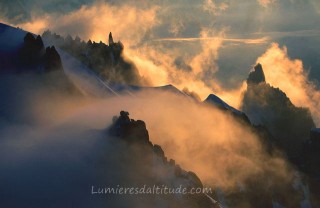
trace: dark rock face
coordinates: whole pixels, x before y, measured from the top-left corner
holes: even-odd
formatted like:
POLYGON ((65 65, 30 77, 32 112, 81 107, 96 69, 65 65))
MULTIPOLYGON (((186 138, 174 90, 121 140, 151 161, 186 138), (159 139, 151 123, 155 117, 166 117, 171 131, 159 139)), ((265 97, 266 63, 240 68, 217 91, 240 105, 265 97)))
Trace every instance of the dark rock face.
MULTIPOLYGON (((131 161, 131 165, 135 163, 135 167, 139 172, 139 177, 142 181, 143 184, 165 184, 169 187, 174 187, 178 184, 190 191, 191 188, 202 188, 203 186, 201 181, 195 173, 185 171, 178 165, 176 165, 174 159, 169 161, 160 145, 154 145, 150 142, 148 132, 146 128, 146 124, 140 120, 136 121, 129 118, 129 113, 125 111, 121 111, 119 117, 114 117, 113 121, 113 125, 109 128, 108 133, 113 137, 115 142, 123 142, 128 146, 126 152, 122 154, 131 154, 127 156, 131 161)), ((209 198, 205 194, 184 195, 177 197, 174 195, 159 195, 157 196, 170 203, 172 207, 212 207, 213 205, 209 198)), ((131 173, 131 175, 135 175, 137 173, 131 173)))
MULTIPOLYGON (((18 59, 20 63, 20 68, 26 68, 37 67, 37 65, 41 64, 43 60, 42 59, 44 52, 45 51, 43 42, 40 36, 34 37, 31 33, 27 33, 25 37, 24 38, 24 43, 22 47, 19 52, 18 59)), ((22 70, 19 71, 23 71, 23 69, 22 70)))
MULTIPOLYGON (((320 130, 319 128, 315 128, 310 131, 310 140, 307 141, 304 146, 303 158, 301 164, 301 165, 305 171, 306 172, 319 179, 320 177, 320 130)), ((319 183, 319 194, 320 192, 320 180, 319 183)))
MULTIPOLYGON (((156 144, 154 145, 150 142, 149 137, 148 131, 147 131, 145 122, 141 120, 134 120, 129 118, 129 113, 125 111, 121 111, 119 117, 114 117, 113 121, 113 125, 110 127, 109 132, 111 135, 119 138, 131 145, 140 145, 145 146, 152 152, 162 160, 165 165, 171 165, 169 166, 175 165, 175 170, 180 173, 185 172, 181 169, 179 165, 176 165, 174 160, 168 161, 163 150, 160 146, 156 144)), ((197 185, 202 188, 202 184, 200 180, 194 173, 190 172, 192 178, 197 178, 197 185)))
POLYGON ((28 71, 39 72, 48 72, 58 70, 63 70, 63 68, 60 56, 56 50, 54 46, 48 47, 45 49, 42 39, 39 35, 35 38, 31 33, 27 33, 24 39, 24 43, 19 52, 17 57, 13 57, 12 60, 17 62, 15 67, 18 72, 24 72, 28 71))
MULTIPOLYGON (((310 192, 314 194, 315 196, 319 196, 320 194, 320 130, 319 128, 315 128, 310 131, 310 140, 306 141, 303 147, 304 147, 302 156, 299 164, 298 164, 300 169, 308 176, 307 180, 309 185, 310 192)), ((313 199, 319 206, 320 202, 320 201, 318 197, 313 199)))
POLYGON ((165 156, 164 152, 161 147, 161 146, 158 145, 154 145, 153 148, 154 151, 157 156, 164 158, 165 156))
POLYGON ((24 39, 24 47, 26 47, 26 49, 35 54, 40 54, 44 49, 44 45, 42 39, 39 35, 35 38, 31 33, 27 33, 24 39))
POLYGON ((311 143, 315 146, 320 147, 320 128, 313 128, 315 129, 311 129, 310 133, 310 137, 311 143))
POLYGON ((45 48, 44 43, 40 35, 35 35, 31 33, 27 33, 19 29, 8 26, 4 26, 0 24, 3 34, 0 34, 3 38, 0 42, 2 47, 0 51, 0 74, 9 74, 30 72, 41 73, 46 73, 46 72, 62 70, 63 69, 60 56, 53 46, 45 48), (11 40, 10 35, 14 36, 11 40))
POLYGON ((119 118, 115 118, 115 121, 112 128, 110 130, 111 134, 115 136, 117 136, 131 143, 135 143, 152 144, 149 140, 149 135, 145 125, 144 121, 139 120, 135 121, 135 120, 129 118, 129 113, 125 111, 121 111, 120 113, 120 117, 119 118))
POLYGON ((310 111, 306 108, 298 107, 294 106, 284 92, 277 88, 275 88, 266 83, 263 74, 262 66, 260 65, 255 68, 255 72, 252 72, 249 76, 247 89, 244 95, 242 108, 253 124, 265 126, 271 134, 275 140, 274 142, 283 149, 291 159, 297 158, 301 156, 303 143, 309 138, 309 133, 310 129, 315 127, 310 111))
POLYGON ((247 80, 247 83, 248 85, 253 84, 258 84, 264 82, 265 82, 265 77, 261 64, 257 64, 254 68, 254 71, 250 72, 249 76, 247 80))
POLYGON ((46 52, 44 56, 44 63, 45 71, 63 70, 63 68, 60 56, 56 50, 54 46, 51 46, 46 48, 46 52))

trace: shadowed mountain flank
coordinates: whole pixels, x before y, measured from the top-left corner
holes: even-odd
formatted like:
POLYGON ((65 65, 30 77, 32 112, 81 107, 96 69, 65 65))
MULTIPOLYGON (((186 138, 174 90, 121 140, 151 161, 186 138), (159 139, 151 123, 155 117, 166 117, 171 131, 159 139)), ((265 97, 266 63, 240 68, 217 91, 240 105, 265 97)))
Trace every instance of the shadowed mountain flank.
POLYGON ((247 82, 247 89, 244 95, 242 109, 248 116, 251 122, 256 125, 263 125, 268 129, 275 139, 275 141, 280 147, 285 149, 290 159, 300 157, 302 149, 303 143, 308 141, 310 129, 316 127, 310 113, 309 109, 295 106, 281 89, 270 86, 264 76, 262 66, 259 64, 254 67, 254 71, 250 73, 247 82))

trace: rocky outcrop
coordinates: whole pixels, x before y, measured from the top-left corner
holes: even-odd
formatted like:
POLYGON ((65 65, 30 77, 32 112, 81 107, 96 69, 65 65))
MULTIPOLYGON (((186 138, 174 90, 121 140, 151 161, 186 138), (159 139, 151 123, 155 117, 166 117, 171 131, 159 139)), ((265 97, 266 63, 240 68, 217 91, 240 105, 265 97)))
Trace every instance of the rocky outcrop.
MULTIPOLYGON (((143 182, 144 183, 148 184, 147 180, 151 179, 151 184, 164 184, 172 188, 177 188, 176 185, 181 186, 189 191, 193 188, 203 188, 202 182, 195 173, 186 171, 179 166, 172 159, 168 160, 161 146, 151 143, 145 122, 138 120, 136 121, 129 118, 129 113, 125 111, 121 111, 119 117, 113 117, 113 123, 108 131, 116 143, 121 141, 128 145, 128 150, 125 154, 129 154, 133 164, 143 164, 142 168, 138 168, 139 171, 143 169, 143 174, 148 174, 149 172, 153 172, 153 174, 146 177, 143 182)), ((202 194, 190 194, 179 196, 178 198, 170 196, 165 196, 165 200, 169 200, 174 204, 179 204, 179 206, 176 205, 172 207, 212 207, 213 203, 205 194, 201 193, 202 194)))
POLYGON ((306 108, 298 107, 294 106, 284 92, 277 88, 272 87, 266 82, 262 68, 259 63, 255 68, 254 72, 251 72, 247 81, 247 89, 244 94, 242 110, 246 113, 253 124, 265 126, 271 134, 275 140, 274 142, 286 152, 289 158, 295 160, 301 156, 302 146, 309 137, 309 133, 310 129, 315 127, 310 111, 306 108))
MULTIPOLYGON (((309 185, 309 189, 310 193, 314 194, 314 196, 319 196, 320 194, 320 140, 320 130, 319 128, 315 128, 310 131, 310 138, 303 146, 303 153, 301 158, 298 164, 298 167, 308 176, 307 179, 309 185)), ((315 197, 313 200, 317 202, 318 206, 320 203, 320 201, 318 197, 315 197)))
POLYGON ((257 84, 265 82, 265 77, 262 67, 262 65, 258 63, 254 68, 254 71, 250 72, 249 75, 248 80, 247 78, 247 83, 248 85, 253 84, 257 84))
POLYGON ((86 42, 82 41, 77 36, 74 40, 70 35, 65 38, 49 31, 45 31, 42 36, 46 41, 62 49, 70 54, 79 60, 88 67, 104 79, 109 81, 111 83, 137 85, 144 85, 148 82, 140 76, 138 71, 134 64, 127 60, 123 58, 123 53, 124 47, 121 41, 115 42, 112 33, 110 32, 108 38, 108 42, 110 43, 106 44, 101 41, 98 43, 90 40, 86 42))
POLYGON ((45 71, 49 72, 50 71, 59 70, 63 70, 62 62, 60 56, 56 50, 54 46, 51 46, 46 48, 46 52, 44 56, 44 65, 45 71))
POLYGON ((16 59, 18 60, 18 65, 17 67, 19 72, 31 71, 42 72, 48 72, 56 70, 63 70, 63 68, 60 56, 56 50, 54 46, 44 48, 44 44, 40 35, 35 38, 33 34, 27 33, 25 37, 24 36, 24 41, 23 45, 20 50, 16 59))
POLYGON ((109 46, 113 45, 114 43, 111 31, 109 34, 108 43, 109 41, 109 46))
POLYGON ((121 111, 119 117, 114 118, 114 121, 113 125, 110 130, 111 135, 119 137, 124 140, 130 143, 134 143, 151 144, 149 140, 149 135, 145 125, 144 121, 139 120, 135 121, 135 120, 129 118, 129 113, 125 111, 121 111))
POLYGON ((24 47, 31 52, 35 54, 40 54, 44 49, 44 45, 42 39, 39 35, 35 38, 31 33, 27 33, 25 37, 24 38, 24 47))
POLYGON ((314 128, 312 129, 311 129, 310 133, 310 137, 311 143, 315 146, 319 147, 320 150, 320 128, 314 128))
POLYGON ((24 42, 22 47, 19 52, 18 58, 18 62, 20 62, 20 66, 21 68, 25 68, 38 67, 36 66, 42 63, 42 58, 45 52, 44 45, 42 40, 40 36, 34 37, 35 36, 28 32, 24 38, 24 42))
MULTIPOLYGON (((317 178, 320 178, 320 130, 319 128, 315 128, 310 130, 310 139, 304 143, 304 150, 302 159, 300 163, 300 165, 305 172, 317 178)), ((320 192, 320 181, 319 183, 319 194, 320 192)))
POLYGON ((118 64, 121 59, 121 57, 124 47, 121 41, 117 42, 114 42, 113 37, 111 31, 109 34, 109 41, 110 55, 112 63, 112 65, 114 65, 118 64))

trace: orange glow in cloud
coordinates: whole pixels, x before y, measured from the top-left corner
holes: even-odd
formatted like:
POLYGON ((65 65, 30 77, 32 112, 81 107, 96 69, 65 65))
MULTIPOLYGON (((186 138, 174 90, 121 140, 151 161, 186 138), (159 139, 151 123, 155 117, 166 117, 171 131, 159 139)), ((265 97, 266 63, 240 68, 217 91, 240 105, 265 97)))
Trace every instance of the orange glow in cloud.
MULTIPOLYGON (((125 50, 125 54, 136 64, 139 70, 140 74, 150 80, 153 85, 161 85, 172 84, 181 89, 187 87, 189 90, 194 91, 199 94, 202 99, 206 98, 212 92, 212 88, 197 78, 204 70, 204 68, 213 67, 210 69, 217 72, 218 69, 215 63, 218 56, 218 50, 221 45, 221 39, 217 38, 218 39, 212 39, 200 45, 203 48, 200 53, 188 61, 185 62, 192 67, 193 71, 187 71, 179 69, 173 65, 174 61, 177 56, 178 52, 173 49, 168 51, 163 52, 157 48, 149 45, 144 45, 138 48, 132 49, 129 48, 125 50)), ((219 85, 214 87, 215 88, 220 89, 219 85)), ((204 31, 202 35, 207 35, 204 31)))
POLYGON ((258 0, 259 4, 264 7, 268 7, 270 5, 276 2, 278 0, 258 0))
MULTIPOLYGON (((217 61, 219 56, 219 50, 223 43, 222 38, 216 37, 218 38, 208 39, 208 37, 209 37, 215 32, 207 29, 203 29, 200 35, 200 37, 208 41, 201 41, 202 51, 198 55, 194 57, 190 64, 194 70, 193 70, 196 75, 203 73, 208 69, 213 73, 217 72, 219 70, 217 65, 217 61)), ((224 35, 222 31, 219 35, 219 36, 223 37, 224 35)))
POLYGON ((227 102, 235 107, 240 107, 240 95, 243 88, 232 90, 225 90, 214 76, 219 69, 217 63, 219 56, 219 50, 225 41, 249 44, 260 44, 265 42, 266 38, 256 39, 231 39, 225 37, 224 31, 216 31, 203 27, 198 38, 182 39, 177 38, 171 41, 198 41, 197 50, 200 49, 194 56, 184 60, 192 69, 192 71, 187 71, 179 69, 174 64, 175 59, 180 55, 181 51, 177 51, 173 48, 164 52, 160 50, 157 45, 150 45, 145 43, 137 47, 149 30, 161 23, 157 16, 158 7, 156 6, 142 9, 132 5, 125 5, 119 6, 106 3, 98 3, 91 6, 82 6, 80 9, 61 16, 53 15, 35 18, 28 23, 22 24, 17 26, 35 33, 41 34, 44 30, 49 29, 59 34, 65 35, 69 34, 73 36, 79 35, 84 40, 90 39, 97 42, 107 42, 107 36, 111 30, 114 35, 114 39, 123 41, 125 48, 124 55, 134 62, 142 76, 149 80, 153 86, 172 84, 181 90, 187 87, 189 91, 196 92, 204 100, 209 94, 213 93, 219 96, 227 102), (201 80, 208 71, 212 80, 203 81, 201 80))
POLYGON ((320 93, 317 89, 313 83, 308 80, 308 75, 304 70, 302 61, 297 59, 291 59, 288 56, 286 47, 280 48, 278 44, 273 43, 269 49, 260 57, 257 59, 257 63, 261 63, 263 67, 267 82, 271 85, 279 88, 286 93, 295 106, 306 107, 310 109, 317 126, 320 126, 320 93))
POLYGON ((147 45, 143 47, 135 50, 126 50, 125 53, 136 65, 141 75, 151 81, 152 85, 157 86, 163 85, 172 84, 178 88, 182 89, 186 87, 191 91, 195 91, 199 94, 202 99, 209 95, 213 91, 201 81, 194 78, 194 73, 181 70, 178 70, 173 64, 175 57, 170 55, 170 53, 163 53, 153 48, 149 48, 147 45))
MULTIPOLYGON (((77 112, 67 118, 62 117, 63 123, 69 123, 91 129, 104 128, 111 123, 112 117, 122 109, 130 111, 130 117, 137 119, 143 119, 146 123, 150 138, 153 143, 161 145, 169 158, 172 158, 185 169, 196 172, 204 183, 227 190, 237 189, 237 185, 241 183, 245 184, 247 179, 267 175, 270 180, 291 184, 292 174, 290 168, 284 159, 280 156, 276 154, 272 156, 266 153, 260 141, 248 126, 244 126, 238 122, 231 116, 211 106, 201 105, 174 93, 155 91, 151 89, 138 92, 135 97, 127 96, 93 100, 86 107, 76 108, 77 112)), ((65 111, 64 108, 68 109, 70 105, 64 106, 59 106, 55 105, 55 109, 65 111)), ((269 181, 261 180, 264 183, 269 181)))
MULTIPOLYGON (((221 48, 224 41, 224 32, 217 32, 203 28, 199 38, 192 40, 191 41, 200 41, 198 46, 202 48, 199 53, 189 59, 184 60, 192 69, 192 71, 187 71, 179 69, 173 65, 175 59, 179 53, 173 49, 169 51, 167 50, 164 52, 155 47, 145 45, 139 48, 132 50, 130 48, 125 50, 125 54, 136 64, 139 70, 140 74, 150 80, 153 85, 161 85, 172 84, 180 89, 186 88, 190 91, 196 92, 203 101, 208 95, 213 93, 217 95, 234 107, 239 108, 241 101, 241 94, 245 89, 244 83, 240 88, 232 90, 225 90, 218 81, 214 77, 206 83, 201 80, 201 78, 208 69, 212 75, 219 70, 217 63, 219 56, 219 49, 221 48)), ((179 41, 182 39, 175 39, 171 41, 179 41)), ((190 39, 185 40, 190 41, 190 39)))
POLYGON ((105 3, 98 3, 91 6, 83 6, 78 10, 59 16, 55 14, 48 16, 33 17, 32 20, 26 23, 15 25, 20 27, 25 30, 30 31, 36 34, 40 34, 44 31, 48 29, 63 35, 67 35, 69 34, 73 36, 79 35, 82 39, 86 40, 90 39, 97 42, 104 41, 102 42, 107 42, 107 36, 111 30, 116 35, 117 39, 120 39, 127 47, 137 43, 152 26, 157 23, 156 18, 156 13, 159 8, 155 6, 151 8, 143 9, 128 5, 120 6, 112 5, 105 3))
POLYGON ((205 0, 203 6, 203 10, 209 12, 209 13, 214 15, 218 15, 223 11, 227 10, 229 6, 227 3, 223 2, 219 4, 218 4, 212 0, 205 0))
MULTIPOLYGON (((27 22, 14 25, 15 26, 23 29, 23 30, 31 32, 35 34, 40 34, 45 30, 47 29, 50 21, 50 17, 48 16, 44 16, 40 18, 33 18, 33 20, 27 22)), ((7 23, 8 22, 4 20, 2 21, 1 19, 1 22, 7 23)), ((8 23, 9 25, 11 24, 9 23, 8 23)))
POLYGON ((98 42, 101 41, 107 42, 107 34, 111 31, 122 41, 123 41, 125 45, 130 46, 137 43, 141 39, 148 29, 150 29, 156 22, 156 12, 158 8, 154 7, 149 9, 140 9, 136 7, 128 6, 122 6, 120 7, 107 4, 98 4, 91 7, 83 7, 79 10, 70 14, 63 18, 65 22, 64 23, 65 25, 72 24, 73 22, 81 20, 87 22, 91 25, 91 30, 88 34, 91 39, 98 42))

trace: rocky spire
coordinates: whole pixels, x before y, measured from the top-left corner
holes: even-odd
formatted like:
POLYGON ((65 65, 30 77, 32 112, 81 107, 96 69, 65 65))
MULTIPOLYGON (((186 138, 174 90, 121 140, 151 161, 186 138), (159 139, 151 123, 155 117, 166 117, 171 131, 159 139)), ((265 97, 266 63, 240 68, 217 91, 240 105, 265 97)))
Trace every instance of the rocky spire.
POLYGON ((148 131, 147 131, 145 122, 140 120, 135 121, 135 120, 129 118, 129 113, 125 111, 121 111, 120 113, 120 117, 114 118, 114 122, 112 126, 108 131, 112 134, 111 135, 119 137, 129 142, 134 143, 139 143, 150 144, 148 131))
POLYGON ((262 82, 266 82, 265 77, 262 67, 260 63, 259 63, 254 67, 254 71, 250 72, 249 76, 247 80, 247 83, 248 85, 253 84, 258 84, 262 82))
POLYGON ((109 46, 113 45, 114 43, 111 31, 109 34, 109 46))
POLYGON ((56 50, 54 46, 51 46, 46 48, 46 52, 44 56, 44 63, 45 71, 47 72, 57 70, 63 70, 63 68, 61 58, 59 54, 56 50))

